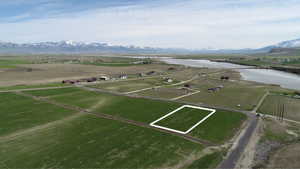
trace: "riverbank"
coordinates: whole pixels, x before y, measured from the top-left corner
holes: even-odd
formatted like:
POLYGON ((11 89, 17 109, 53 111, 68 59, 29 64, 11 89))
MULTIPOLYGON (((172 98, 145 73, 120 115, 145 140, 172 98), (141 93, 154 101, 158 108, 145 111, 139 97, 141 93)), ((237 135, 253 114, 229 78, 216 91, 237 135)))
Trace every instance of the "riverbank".
POLYGON ((286 67, 272 66, 271 67, 272 69, 286 72, 290 73, 294 73, 295 74, 300 75, 300 68, 296 68, 286 67))
POLYGON ((300 91, 300 76, 296 74, 282 71, 275 70, 270 67, 265 68, 263 67, 259 67, 259 69, 253 69, 253 66, 243 65, 228 62, 228 60, 223 60, 217 59, 219 60, 191 59, 179 59, 169 58, 165 58, 163 59, 159 59, 159 60, 168 64, 172 64, 181 65, 192 67, 210 68, 223 69, 233 69, 239 72, 242 77, 242 80, 257 82, 272 85, 279 85, 284 88, 289 89, 296 90, 300 91))
POLYGON ((255 63, 247 63, 236 61, 229 60, 225 59, 211 59, 210 61, 216 62, 220 62, 227 63, 236 64, 246 66, 252 66, 256 67, 260 69, 271 69, 295 74, 300 75, 300 68, 291 67, 281 66, 277 66, 267 65, 255 63))

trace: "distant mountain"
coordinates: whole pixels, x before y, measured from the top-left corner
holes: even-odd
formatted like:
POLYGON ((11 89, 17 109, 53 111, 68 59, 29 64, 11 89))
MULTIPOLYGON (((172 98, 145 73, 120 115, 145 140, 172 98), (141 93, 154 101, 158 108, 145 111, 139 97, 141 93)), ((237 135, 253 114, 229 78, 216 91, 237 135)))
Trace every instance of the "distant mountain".
POLYGON ((62 41, 58 42, 52 42, 30 43, 22 43, 24 44, 14 43, 0 42, 0 53, 34 53, 38 54, 47 53, 53 54, 58 53, 69 53, 73 54, 88 53, 107 53, 130 54, 196 54, 217 53, 221 53, 225 54, 234 53, 248 53, 267 52, 267 50, 245 49, 236 50, 234 49, 204 49, 194 50, 175 48, 155 48, 147 47, 125 46, 115 46, 109 45, 105 43, 89 43, 70 41, 62 41))
POLYGON ((299 55, 300 53, 300 39, 294 39, 296 40, 284 41, 274 45, 266 47, 269 49, 269 53, 273 55, 291 55, 299 55))
POLYGON ((276 46, 275 44, 276 47, 281 48, 296 48, 300 47, 300 39, 294 39, 296 40, 284 41, 282 42, 277 44, 276 46))
POLYGON ((59 42, 52 42, 30 43, 25 43, 21 44, 15 43, 0 42, 0 53, 120 53, 124 53, 128 54, 133 53, 155 53, 153 54, 160 53, 193 53, 198 51, 184 49, 168 48, 155 48, 147 47, 125 46, 115 46, 109 45, 105 43, 89 43, 70 41, 61 41, 59 42))
POLYGON ((59 53, 73 54, 88 53, 107 53, 130 54, 212 54, 214 53, 219 54, 244 53, 242 54, 261 53, 266 53, 274 51, 281 51, 278 49, 287 49, 291 48, 300 47, 300 39, 295 39, 297 40, 286 41, 273 45, 262 48, 256 49, 206 49, 192 50, 176 48, 157 48, 147 47, 125 46, 117 46, 109 45, 105 43, 89 43, 70 41, 51 42, 31 43, 20 43, 0 42, 0 53, 36 53, 34 54, 48 53, 52 54, 59 53))

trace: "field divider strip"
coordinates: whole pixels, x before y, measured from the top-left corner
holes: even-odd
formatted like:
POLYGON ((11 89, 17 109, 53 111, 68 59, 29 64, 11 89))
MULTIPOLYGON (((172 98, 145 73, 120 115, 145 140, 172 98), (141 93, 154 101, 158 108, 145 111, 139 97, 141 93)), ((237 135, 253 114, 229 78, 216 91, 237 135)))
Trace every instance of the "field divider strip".
POLYGON ((171 99, 169 99, 173 101, 174 100, 178 100, 182 98, 190 96, 195 94, 200 93, 200 91, 196 91, 196 92, 191 93, 177 97, 171 99))
POLYGON ((106 119, 113 120, 128 124, 134 125, 140 127, 152 129, 165 133, 166 133, 178 136, 184 139, 203 145, 213 146, 217 146, 219 144, 212 143, 206 140, 204 140, 188 135, 170 131, 169 130, 161 129, 154 127, 146 123, 136 121, 124 118, 119 116, 115 116, 98 112, 92 112, 86 109, 80 108, 76 106, 67 105, 53 101, 48 99, 35 96, 34 96, 30 94, 20 92, 16 92, 16 94, 23 95, 21 96, 29 97, 35 100, 44 102, 58 106, 66 109, 73 110, 83 113, 85 113, 102 118, 106 119))

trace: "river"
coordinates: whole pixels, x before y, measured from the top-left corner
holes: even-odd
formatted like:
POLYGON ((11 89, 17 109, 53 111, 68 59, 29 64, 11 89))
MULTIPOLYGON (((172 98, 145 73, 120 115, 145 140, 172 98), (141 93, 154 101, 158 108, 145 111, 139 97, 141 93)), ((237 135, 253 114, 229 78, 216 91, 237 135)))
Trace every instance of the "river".
POLYGON ((202 60, 184 59, 164 58, 159 59, 169 64, 186 65, 184 66, 197 67, 218 68, 231 69, 235 69, 240 72, 241 75, 243 80, 258 82, 268 84, 272 84, 279 85, 284 88, 298 90, 300 90, 300 76, 295 74, 274 70, 268 69, 245 69, 247 68, 251 68, 251 66, 247 66, 235 64, 220 62, 214 62, 207 60, 202 60))

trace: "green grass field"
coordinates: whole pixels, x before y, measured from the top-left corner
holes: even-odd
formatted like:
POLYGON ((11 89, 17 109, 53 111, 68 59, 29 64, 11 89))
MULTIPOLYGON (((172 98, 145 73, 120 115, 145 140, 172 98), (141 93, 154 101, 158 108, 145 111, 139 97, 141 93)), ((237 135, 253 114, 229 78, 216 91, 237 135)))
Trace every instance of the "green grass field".
POLYGON ((171 115, 160 121, 154 124, 161 126, 177 130, 182 131, 186 131, 202 119, 204 118, 212 112, 208 111, 202 110, 191 108, 186 107, 182 109, 171 115))
POLYGON ((217 110, 215 114, 210 117, 194 129, 191 133, 192 136, 198 137, 216 143, 221 143, 233 137, 234 134, 239 128, 243 122, 248 117, 244 114, 235 112, 231 112, 222 110, 217 110))
MULTIPOLYGON (((93 112, 97 113, 101 113, 108 114, 134 120, 139 122, 150 123, 168 113, 183 105, 178 103, 172 102, 160 101, 137 98, 132 98, 124 96, 117 96, 109 94, 86 91, 82 90, 78 88, 73 88, 72 91, 62 94, 65 89, 61 89, 39 91, 26 92, 38 96, 45 96, 49 95, 51 99, 58 102, 83 108, 88 109, 93 112), (50 93, 47 95, 47 91, 50 93)), ((236 129, 238 129, 242 122, 246 119, 246 115, 240 113, 217 110, 216 114, 211 117, 203 123, 197 127, 190 133, 191 135, 217 143, 221 143, 228 139, 232 137, 236 129)))
POLYGON ((300 121, 300 99, 297 99, 286 96, 274 95, 269 95, 266 99, 262 105, 259 109, 258 112, 265 114, 269 114, 272 115, 276 113, 278 108, 277 104, 284 104, 285 108, 285 118, 287 118, 293 120, 300 121))
POLYGON ((63 109, 49 104, 38 102, 26 97, 17 95, 12 93, 0 93, 0 101, 1 99, 0 105, 1 109, 0 110, 0 136, 24 130, 35 127, 39 125, 60 119, 73 114, 73 111, 63 109))
POLYGON ((154 168, 171 167, 182 161, 186 161, 185 157, 192 153, 197 153, 201 151, 203 146, 180 138, 175 136, 150 129, 125 124, 115 121, 103 119, 89 114, 77 113, 60 108, 25 97, 9 93, 0 94, 1 99, 0 124, 0 168, 154 168))
POLYGON ((0 68, 14 68, 18 66, 16 65, 23 64, 28 64, 32 63, 24 60, 8 60, 0 59, 0 68))
POLYGON ((109 94, 92 92, 82 90, 78 88, 69 88, 65 89, 55 89, 39 91, 35 91, 25 92, 32 94, 36 96, 42 96, 44 97, 51 96, 51 99, 58 102, 66 104, 80 107, 85 109, 89 109, 90 111, 103 113, 122 117, 142 122, 149 123, 160 117, 165 114, 172 111, 177 108, 181 106, 181 104, 172 102, 166 102, 150 100, 147 99, 133 98, 122 96, 117 96, 109 94), (69 91, 65 93, 66 89, 69 91))

